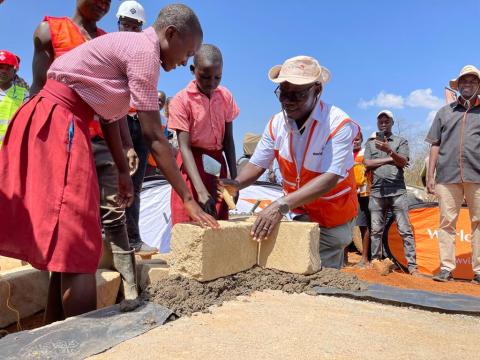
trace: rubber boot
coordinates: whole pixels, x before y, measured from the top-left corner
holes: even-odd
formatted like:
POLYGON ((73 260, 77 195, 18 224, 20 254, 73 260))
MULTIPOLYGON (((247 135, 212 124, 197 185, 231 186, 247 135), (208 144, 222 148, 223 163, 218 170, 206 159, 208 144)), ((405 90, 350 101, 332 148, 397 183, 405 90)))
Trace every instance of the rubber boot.
POLYGON ((113 268, 120 273, 122 280, 121 293, 123 293, 124 299, 120 305, 121 311, 131 311, 141 304, 139 297, 137 286, 136 275, 135 257, 134 250, 129 247, 128 237, 125 225, 123 225, 115 228, 105 229, 106 240, 110 245, 112 253, 113 264, 113 268))

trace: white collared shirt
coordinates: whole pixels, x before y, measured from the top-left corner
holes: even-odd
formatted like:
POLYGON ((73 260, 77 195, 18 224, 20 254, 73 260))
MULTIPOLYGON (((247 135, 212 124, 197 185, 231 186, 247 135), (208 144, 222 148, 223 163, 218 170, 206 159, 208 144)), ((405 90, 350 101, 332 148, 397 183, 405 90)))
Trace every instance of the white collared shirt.
MULTIPOLYGON (((289 120, 287 126, 283 112, 276 115, 273 120, 276 121, 275 126, 283 126, 283 132, 289 132, 289 125, 292 129, 292 144, 293 154, 297 167, 297 172, 300 170, 306 149, 309 135, 314 122, 318 122, 317 129, 315 129, 315 134, 321 134, 321 136, 314 136, 309 147, 309 151, 313 151, 312 155, 320 162, 319 167, 317 161, 315 168, 322 173, 332 173, 344 178, 352 167, 354 162, 353 155, 353 141, 359 130, 359 126, 350 121, 340 128, 330 140, 326 141, 328 137, 343 120, 350 118, 342 110, 332 105, 329 105, 319 101, 305 125, 305 129, 301 135, 298 131, 298 128, 294 120, 289 120), (320 142, 324 142, 324 144, 317 143, 313 144, 315 141, 320 142)), ((279 139, 273 139, 270 133, 270 126, 268 123, 261 138, 250 161, 254 165, 267 169, 275 158, 275 148, 281 152, 288 149, 281 149, 282 145, 278 143, 279 139)), ((314 164, 304 164, 307 168, 314 164)))

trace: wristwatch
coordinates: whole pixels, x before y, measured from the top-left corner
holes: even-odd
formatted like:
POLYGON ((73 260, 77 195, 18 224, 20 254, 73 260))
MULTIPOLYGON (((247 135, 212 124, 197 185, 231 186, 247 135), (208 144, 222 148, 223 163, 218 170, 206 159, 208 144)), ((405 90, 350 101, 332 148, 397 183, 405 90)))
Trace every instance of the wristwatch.
POLYGON ((277 199, 276 202, 279 203, 280 207, 279 205, 278 211, 279 211, 281 215, 285 216, 286 215, 290 212, 290 208, 288 204, 285 202, 284 197, 277 199))

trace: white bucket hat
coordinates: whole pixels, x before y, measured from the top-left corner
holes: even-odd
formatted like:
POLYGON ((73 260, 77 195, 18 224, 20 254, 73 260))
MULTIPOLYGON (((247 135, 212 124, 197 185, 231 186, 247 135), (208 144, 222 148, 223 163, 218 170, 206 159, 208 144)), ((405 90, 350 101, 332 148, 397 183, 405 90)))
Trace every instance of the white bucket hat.
POLYGON ((279 84, 279 83, 288 82, 295 85, 305 85, 319 82, 323 85, 329 81, 331 77, 330 71, 326 68, 320 65, 318 61, 312 57, 306 56, 297 56, 286 60, 282 65, 277 65, 271 68, 268 74, 269 79, 273 82, 279 84))
POLYGON ((480 80, 480 70, 475 67, 476 66, 470 65, 466 65, 461 69, 460 73, 457 78, 453 79, 449 81, 450 87, 454 90, 458 90, 458 82, 459 78, 465 75, 469 74, 476 75, 480 80))

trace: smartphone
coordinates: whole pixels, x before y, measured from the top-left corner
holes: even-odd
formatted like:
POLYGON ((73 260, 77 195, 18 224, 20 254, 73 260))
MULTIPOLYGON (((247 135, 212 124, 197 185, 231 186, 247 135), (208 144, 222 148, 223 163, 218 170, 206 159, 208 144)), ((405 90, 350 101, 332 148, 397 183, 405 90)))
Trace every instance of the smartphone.
POLYGON ((376 133, 376 140, 383 142, 385 141, 385 133, 383 131, 379 131, 377 132, 376 133))

